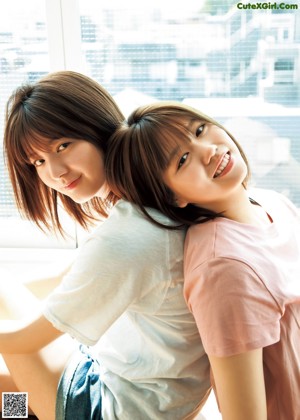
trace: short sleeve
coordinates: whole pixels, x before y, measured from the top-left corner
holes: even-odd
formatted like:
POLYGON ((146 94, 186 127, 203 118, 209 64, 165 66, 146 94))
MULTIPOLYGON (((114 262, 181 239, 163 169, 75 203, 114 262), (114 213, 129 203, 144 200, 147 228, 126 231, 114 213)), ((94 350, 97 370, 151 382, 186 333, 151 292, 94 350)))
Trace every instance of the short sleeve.
POLYGON ((159 281, 168 275, 168 250, 167 233, 165 229, 152 228, 150 223, 141 218, 125 217, 119 219, 115 217, 102 225, 83 246, 71 268, 59 287, 55 289, 45 302, 44 314, 47 318, 56 328, 69 334, 81 342, 88 345, 94 345, 118 318, 129 308, 133 311, 140 311, 141 301, 145 307, 148 301, 152 304, 148 311, 154 311, 159 308, 164 297, 167 282, 159 281))
POLYGON ((185 298, 195 318, 204 347, 208 354, 221 357, 233 355, 268 346, 278 341, 280 337, 280 321, 281 315, 280 310, 275 300, 257 274, 245 263, 232 259, 217 257, 209 260, 198 266, 193 267, 191 260, 185 271, 185 298))

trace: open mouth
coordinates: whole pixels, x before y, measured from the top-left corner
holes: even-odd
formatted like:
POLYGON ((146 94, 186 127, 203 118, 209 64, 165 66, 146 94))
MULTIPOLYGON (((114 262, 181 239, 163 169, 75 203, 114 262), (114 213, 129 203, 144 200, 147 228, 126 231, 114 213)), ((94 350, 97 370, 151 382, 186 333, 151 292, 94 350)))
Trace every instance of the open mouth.
POLYGON ((221 175, 224 170, 227 166, 230 160, 230 152, 227 152, 224 156, 215 173, 213 177, 215 178, 221 175))

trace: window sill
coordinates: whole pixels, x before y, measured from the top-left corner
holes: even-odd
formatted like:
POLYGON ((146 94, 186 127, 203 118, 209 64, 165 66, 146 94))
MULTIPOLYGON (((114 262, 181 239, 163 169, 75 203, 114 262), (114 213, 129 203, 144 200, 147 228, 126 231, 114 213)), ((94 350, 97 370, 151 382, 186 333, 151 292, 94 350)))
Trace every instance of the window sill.
POLYGON ((16 248, 1 248, 0 253, 0 276, 1 280, 4 280, 6 276, 13 279, 24 283, 34 281, 48 277, 56 276, 66 268, 72 261, 78 249, 44 249, 16 248))

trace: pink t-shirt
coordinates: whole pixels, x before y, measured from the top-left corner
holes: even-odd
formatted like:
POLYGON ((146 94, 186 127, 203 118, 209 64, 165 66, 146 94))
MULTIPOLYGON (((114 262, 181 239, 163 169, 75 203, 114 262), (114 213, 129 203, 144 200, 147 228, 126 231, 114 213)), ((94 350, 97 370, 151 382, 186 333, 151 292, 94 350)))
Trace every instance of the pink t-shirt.
POLYGON ((283 196, 271 191, 253 190, 248 194, 264 207, 273 220, 273 224, 263 227, 257 227, 222 218, 191 227, 188 232, 185 244, 185 298, 196 320, 205 350, 208 354, 221 357, 233 355, 263 347, 264 367, 269 420, 300 420, 300 218, 298 210, 283 196))

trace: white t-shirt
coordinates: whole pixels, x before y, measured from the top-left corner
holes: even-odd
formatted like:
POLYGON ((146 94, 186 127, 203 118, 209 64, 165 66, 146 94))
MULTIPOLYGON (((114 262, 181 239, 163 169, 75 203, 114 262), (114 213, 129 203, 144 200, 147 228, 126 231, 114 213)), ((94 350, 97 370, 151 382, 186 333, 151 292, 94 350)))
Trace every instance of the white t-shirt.
MULTIPOLYGON (((90 346, 101 364, 103 385, 103 419, 142 420, 159 420, 163 419, 178 420, 192 418, 210 389, 208 358, 204 352, 194 319, 188 309, 183 296, 183 245, 185 232, 157 227, 143 216, 134 205, 120 200, 112 210, 109 217, 87 240, 74 264, 62 283, 46 301, 44 313, 57 329, 68 333, 82 343, 90 346)), ((153 210, 154 216, 163 221, 169 220, 153 210)))
POLYGON ((191 227, 188 232, 185 247, 185 295, 190 308, 195 317, 203 343, 208 354, 223 357, 229 356, 264 347, 263 356, 268 415, 268 420, 300 420, 300 215, 294 206, 283 196, 272 191, 254 190, 249 195, 257 201, 272 218, 273 223, 262 227, 248 225, 224 218, 219 218, 203 224, 191 227))

